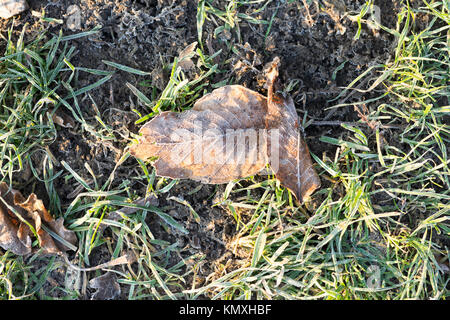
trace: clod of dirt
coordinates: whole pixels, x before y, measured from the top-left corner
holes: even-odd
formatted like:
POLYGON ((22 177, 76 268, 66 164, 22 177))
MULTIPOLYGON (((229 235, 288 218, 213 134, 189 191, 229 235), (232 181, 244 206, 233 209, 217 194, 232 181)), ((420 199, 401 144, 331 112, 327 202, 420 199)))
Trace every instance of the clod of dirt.
POLYGON ((193 179, 203 183, 216 184, 227 183, 233 180, 257 174, 269 164, 282 184, 290 190, 299 201, 304 202, 320 185, 320 181, 314 170, 307 146, 301 137, 298 117, 292 99, 275 96, 273 90, 274 82, 278 76, 279 58, 274 58, 267 73, 268 97, 238 85, 224 86, 198 100, 192 109, 181 113, 164 112, 150 121, 141 129, 142 137, 137 145, 132 146, 131 153, 138 158, 144 159, 159 157, 154 164, 158 175, 178 179, 193 179))
POLYGON ((250 71, 258 74, 259 71, 254 67, 256 67, 262 64, 262 62, 259 53, 251 47, 251 46, 247 41, 244 45, 236 44, 235 47, 235 55, 232 60, 232 70, 234 74, 235 72, 236 77, 236 81, 238 81, 246 75, 250 71))
POLYGON ((26 1, 24 0, 0 0, 0 17, 6 19, 7 19, 24 11, 28 9, 28 5, 26 1))
POLYGON ((120 296, 121 290, 120 286, 117 281, 117 276, 112 272, 108 272, 100 277, 94 278, 89 281, 89 286, 94 289, 97 289, 95 293, 92 295, 91 300, 112 300, 116 299, 120 296))
POLYGON ((72 31, 82 30, 81 29, 81 11, 78 5, 70 5, 67 9, 67 16, 68 14, 67 23, 67 27, 72 31))
POLYGON ((82 281, 81 272, 70 268, 66 268, 68 269, 65 269, 65 273, 64 286, 66 290, 73 291, 78 291, 81 289, 82 285, 82 281))
POLYGON ((19 191, 12 189, 10 190, 7 184, 3 182, 0 185, 0 246, 6 250, 11 250, 14 254, 21 255, 32 253, 32 236, 36 236, 44 254, 61 254, 70 249, 59 242, 54 242, 51 236, 45 229, 47 228, 74 246, 78 242, 74 233, 63 226, 63 219, 54 220, 44 206, 42 201, 38 199, 34 193, 29 196, 26 200, 19 191))
POLYGON ((53 114, 52 119, 55 124, 57 124, 62 127, 67 128, 73 128, 75 127, 75 123, 72 117, 71 117, 66 113, 60 109, 57 109, 53 114))
POLYGON ((367 26, 375 33, 373 34, 377 36, 379 35, 378 30, 380 30, 381 20, 381 10, 379 6, 375 5, 372 5, 370 9, 370 13, 371 15, 367 22, 367 26))

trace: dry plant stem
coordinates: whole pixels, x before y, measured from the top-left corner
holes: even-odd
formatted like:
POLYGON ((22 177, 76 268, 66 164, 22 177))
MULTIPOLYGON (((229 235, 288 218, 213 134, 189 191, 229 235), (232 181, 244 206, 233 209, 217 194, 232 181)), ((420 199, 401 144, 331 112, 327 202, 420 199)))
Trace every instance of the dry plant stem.
MULTIPOLYGON (((350 125, 355 126, 363 124, 368 125, 367 123, 342 121, 313 121, 309 124, 311 125, 318 126, 335 126, 350 125)), ((406 126, 403 126, 389 125, 379 124, 379 128, 386 129, 400 129, 406 126)))
POLYGON ((302 0, 303 3, 306 11, 307 17, 307 22, 309 26, 312 26, 314 21, 313 20, 311 15, 309 11, 309 6, 306 2, 306 0, 302 0))
POLYGON ((132 253, 131 252, 105 263, 101 264, 97 266, 86 268, 82 268, 72 264, 68 259, 66 255, 65 254, 61 255, 60 255, 63 259, 66 265, 72 269, 78 271, 83 272, 94 271, 96 270, 110 268, 118 265, 129 264, 130 264, 136 261, 136 256, 132 253))
POLYGON ((267 79, 267 87, 268 85, 267 91, 268 89, 267 97, 268 113, 273 115, 276 111, 276 109, 270 107, 274 105, 273 104, 274 88, 273 90, 275 80, 278 78, 278 69, 280 62, 280 58, 276 57, 271 64, 271 66, 266 75, 267 79))

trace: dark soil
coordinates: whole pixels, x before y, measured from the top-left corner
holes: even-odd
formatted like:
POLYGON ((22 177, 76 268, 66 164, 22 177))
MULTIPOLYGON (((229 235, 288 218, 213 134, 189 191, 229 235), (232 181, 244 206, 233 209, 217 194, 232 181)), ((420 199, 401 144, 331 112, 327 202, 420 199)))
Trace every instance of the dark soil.
MULTIPOLYGON (((393 44, 393 37, 386 33, 373 31, 363 26, 359 40, 354 40, 358 25, 343 15, 348 11, 358 12, 364 1, 335 0, 319 9, 316 4, 320 1, 313 1, 307 12, 301 1, 272 1, 258 18, 269 21, 274 16, 270 31, 266 37, 267 25, 241 22, 237 31, 218 39, 209 38, 217 26, 207 20, 203 28, 205 41, 210 41, 209 54, 222 50, 215 60, 224 72, 213 77, 212 83, 231 78, 233 82, 264 93, 261 69, 276 56, 281 57, 280 89, 295 80, 297 84, 290 93, 293 97, 300 116, 308 115, 309 119, 335 121, 357 121, 359 116, 352 108, 341 108, 335 111, 326 109, 340 101, 330 102, 341 90, 371 65, 387 62, 393 44), (230 52, 228 44, 235 44, 238 53, 230 52)), ((187 45, 198 40, 196 22, 197 0, 71 0, 51 1, 29 0, 30 10, 17 18, 15 31, 19 32, 24 22, 30 22, 30 30, 39 29, 38 19, 31 14, 32 10, 40 12, 45 8, 46 16, 64 20, 64 25, 50 24, 49 31, 56 34, 62 28, 65 35, 73 33, 66 25, 68 5, 76 4, 81 8, 81 31, 87 31, 100 24, 103 28, 97 35, 71 41, 76 47, 76 53, 71 61, 73 65, 97 69, 110 69, 101 60, 109 60, 151 73, 152 84, 160 93, 167 81, 166 67, 187 45)), ((230 271, 248 258, 245 253, 233 253, 230 244, 236 230, 236 222, 230 213, 220 207, 213 207, 215 195, 223 193, 224 186, 202 185, 198 192, 187 195, 200 184, 190 181, 180 181, 166 196, 183 197, 188 201, 201 218, 200 224, 193 220, 188 208, 172 200, 160 198, 158 204, 190 231, 189 236, 168 233, 155 217, 148 218, 148 225, 156 237, 171 243, 178 241, 184 257, 200 252, 207 257, 197 276, 200 283, 220 264, 225 264, 230 271)), ((50 149, 56 159, 66 161, 74 171, 87 180, 92 180, 84 164, 89 164, 101 185, 108 178, 128 141, 124 137, 111 144, 99 143, 90 134, 63 128, 50 149)), ((138 119, 132 108, 145 112, 125 85, 128 81, 150 97, 152 88, 138 85, 143 79, 132 74, 119 71, 107 83, 90 93, 105 122, 125 137, 138 132, 140 126, 133 123, 138 119)), ((326 151, 334 154, 329 144, 321 143, 318 138, 323 135, 338 137, 344 133, 339 125, 311 125, 305 129, 306 140, 312 152, 319 155, 326 151)), ((399 1, 379 0, 374 2, 381 8, 381 24, 390 27, 395 27, 399 1)), ((55 183, 64 207, 74 199, 67 197, 75 188, 61 177, 55 183)), ((116 171, 116 181, 127 179, 136 164, 135 159, 130 159, 116 171)), ((88 120, 95 115, 92 101, 85 96, 78 101, 88 120)), ((95 82, 99 77, 86 73, 80 73, 77 86, 82 87, 95 82)), ((91 264, 106 262, 109 258, 103 250, 96 250, 91 255, 91 264)), ((373 94, 355 93, 344 102, 360 101, 371 98, 373 94)), ((144 195, 143 185, 136 183, 132 187, 138 195, 144 195)), ((0 31, 4 34, 11 21, 0 21, 0 31)), ((225 1, 214 1, 215 7, 224 8, 225 1)), ((178 263, 181 259, 174 255, 170 265, 178 263)), ((126 291, 121 296, 126 299, 126 291)))

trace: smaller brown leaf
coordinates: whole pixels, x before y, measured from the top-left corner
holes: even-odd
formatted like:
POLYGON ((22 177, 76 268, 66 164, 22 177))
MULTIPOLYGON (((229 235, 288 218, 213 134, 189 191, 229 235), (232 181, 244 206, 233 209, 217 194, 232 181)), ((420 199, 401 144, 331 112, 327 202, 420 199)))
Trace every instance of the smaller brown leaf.
POLYGON ((10 250, 17 255, 25 255, 33 252, 31 246, 34 234, 30 226, 35 230, 41 248, 44 254, 60 254, 70 249, 57 241, 55 242, 48 232, 44 230, 43 225, 69 243, 73 245, 77 244, 77 239, 74 233, 66 229, 63 225, 63 217, 55 221, 49 213, 40 199, 33 193, 26 200, 18 190, 10 189, 6 183, 2 182, 0 184, 0 246, 6 250, 10 250))
POLYGON ((195 55, 194 54, 197 44, 197 42, 193 42, 184 49, 182 51, 179 55, 178 60, 178 66, 182 68, 185 72, 191 69, 195 66, 194 63, 191 58, 195 55))
POLYGON ((18 255, 23 255, 31 253, 31 237, 29 228, 27 229, 7 206, 6 203, 13 208, 20 215, 24 216, 27 212, 22 208, 14 204, 14 190, 8 193, 8 188, 6 183, 1 182, 0 187, 0 246, 6 250, 9 250, 18 255))

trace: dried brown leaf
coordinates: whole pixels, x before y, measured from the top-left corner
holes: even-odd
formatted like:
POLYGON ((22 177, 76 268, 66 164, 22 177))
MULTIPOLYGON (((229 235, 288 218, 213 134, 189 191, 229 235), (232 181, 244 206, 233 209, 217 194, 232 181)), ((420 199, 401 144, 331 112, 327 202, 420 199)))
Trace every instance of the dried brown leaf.
POLYGON ((275 58, 267 74, 268 82, 268 105, 267 126, 270 128, 280 128, 279 140, 273 139, 268 139, 268 154, 271 167, 273 168, 276 176, 285 187, 292 191, 298 201, 304 202, 316 189, 320 187, 320 180, 314 169, 308 148, 301 135, 299 119, 293 101, 290 97, 284 98, 273 95, 273 85, 278 75, 279 58, 275 58), (279 144, 279 148, 272 148, 271 144, 275 141, 279 144), (279 153, 275 155, 271 154, 274 150, 279 153), (273 161, 277 161, 275 169, 273 161))
POLYGON ((63 219, 54 220, 43 204, 33 192, 26 200, 19 191, 9 188, 6 183, 0 182, 0 246, 6 250, 10 250, 17 255, 25 255, 32 252, 31 246, 34 235, 30 225, 35 231, 43 254, 60 254, 70 249, 58 242, 53 241, 49 233, 44 230, 43 225, 69 243, 75 245, 77 241, 75 234, 71 231, 67 230, 63 225, 63 219))
POLYGON ((232 180, 256 174, 264 168, 267 162, 265 137, 257 137, 259 129, 265 129, 264 117, 267 111, 266 98, 255 92, 238 85, 231 85, 217 89, 198 100, 192 109, 181 113, 171 112, 164 112, 145 124, 141 129, 142 137, 139 144, 132 147, 130 151, 134 156, 143 159, 154 157, 160 157, 154 164, 158 175, 173 178, 187 178, 213 184, 227 183, 232 180), (253 133, 259 141, 255 142, 253 133))
POLYGON ((142 136, 137 144, 132 146, 130 151, 134 156, 145 160, 154 157, 158 158, 154 163, 157 175, 178 179, 187 178, 207 183, 218 184, 256 174, 269 164, 282 184, 292 191, 297 200, 301 202, 310 196, 320 185, 320 180, 313 168, 308 148, 301 135, 299 120, 292 99, 276 96, 273 91, 273 85, 278 75, 279 58, 275 58, 267 72, 267 80, 268 94, 267 98, 258 93, 238 85, 223 86, 198 100, 192 109, 181 113, 171 112, 163 112, 144 125, 141 129, 142 136))
POLYGON ((178 57, 178 66, 182 68, 182 70, 187 71, 193 68, 195 65, 191 58, 194 56, 196 47, 197 47, 197 42, 193 42, 185 48, 180 53, 178 57))
MULTIPOLYGON (((7 207, 3 201, 0 201, 0 246, 6 250, 9 250, 18 255, 24 255, 31 252, 31 237, 28 231, 15 216, 13 212, 7 207)), ((26 213, 24 209, 14 204, 14 190, 8 193, 8 186, 4 183, 0 183, 0 194, 1 200, 3 200, 12 207, 21 215, 25 216, 26 213)))
POLYGON ((270 144, 273 139, 268 139, 269 143, 268 149, 271 168, 274 168, 273 159, 278 159, 278 170, 274 170, 276 176, 283 186, 292 191, 295 196, 299 201, 304 202, 320 185, 320 180, 314 169, 307 145, 301 136, 298 118, 295 109, 292 99, 288 98, 289 99, 274 103, 279 107, 279 113, 269 120, 270 125, 278 124, 284 132, 280 132, 278 154, 275 156, 271 153, 273 149, 270 144))

